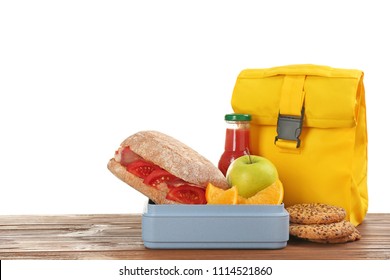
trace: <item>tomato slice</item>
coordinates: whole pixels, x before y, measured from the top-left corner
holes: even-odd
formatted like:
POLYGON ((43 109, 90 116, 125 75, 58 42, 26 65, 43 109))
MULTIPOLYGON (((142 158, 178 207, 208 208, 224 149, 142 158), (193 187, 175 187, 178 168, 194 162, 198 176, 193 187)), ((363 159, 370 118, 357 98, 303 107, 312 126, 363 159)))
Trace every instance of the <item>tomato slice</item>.
POLYGON ((187 204, 206 204, 207 202, 205 196, 205 190, 202 188, 190 185, 184 185, 176 187, 175 187, 170 190, 166 197, 167 199, 175 201, 180 203, 187 204))
POLYGON ((128 145, 121 150, 120 163, 121 165, 126 166, 133 162, 138 160, 142 158, 131 150, 128 145))
POLYGON ((158 166, 148 161, 142 160, 143 159, 139 159, 137 160, 132 162, 127 165, 127 171, 133 174, 138 177, 142 178, 143 179, 147 178, 153 171, 160 169, 158 166))
POLYGON ((152 172, 145 178, 144 183, 148 185, 153 187, 157 187, 159 184, 166 183, 167 185, 176 181, 178 178, 167 171, 163 169, 159 168, 161 169, 157 169, 152 172))

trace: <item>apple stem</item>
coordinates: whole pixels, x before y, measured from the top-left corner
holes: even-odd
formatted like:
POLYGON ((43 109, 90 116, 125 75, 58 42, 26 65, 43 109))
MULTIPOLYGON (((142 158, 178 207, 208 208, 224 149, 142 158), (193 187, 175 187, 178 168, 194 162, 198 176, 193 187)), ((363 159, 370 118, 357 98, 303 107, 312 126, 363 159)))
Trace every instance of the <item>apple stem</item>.
POLYGON ((246 148, 246 152, 249 158, 250 165, 251 164, 253 163, 251 157, 250 153, 249 148, 246 148))

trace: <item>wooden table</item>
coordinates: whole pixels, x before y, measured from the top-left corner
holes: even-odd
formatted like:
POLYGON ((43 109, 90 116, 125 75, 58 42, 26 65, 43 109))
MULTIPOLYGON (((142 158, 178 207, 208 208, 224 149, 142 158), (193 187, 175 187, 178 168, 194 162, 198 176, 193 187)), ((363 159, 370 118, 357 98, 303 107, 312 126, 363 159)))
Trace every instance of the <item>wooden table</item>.
POLYGON ((201 259, 296 259, 300 260, 307 259, 390 259, 390 214, 385 213, 377 214, 370 213, 358 228, 363 237, 360 241, 343 244, 318 244, 290 239, 286 248, 277 250, 153 250, 144 248, 141 236, 141 215, 77 215, 55 216, 0 216, 0 259, 136 259, 164 259, 173 260, 182 259, 186 260, 201 259))

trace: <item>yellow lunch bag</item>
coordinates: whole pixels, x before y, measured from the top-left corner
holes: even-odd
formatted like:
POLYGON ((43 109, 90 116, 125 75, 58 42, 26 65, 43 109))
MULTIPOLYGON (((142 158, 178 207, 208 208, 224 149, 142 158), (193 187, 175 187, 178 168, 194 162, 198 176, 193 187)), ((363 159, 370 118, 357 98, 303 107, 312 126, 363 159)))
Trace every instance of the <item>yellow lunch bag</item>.
POLYGON ((251 153, 263 156, 271 160, 276 166, 285 189, 284 203, 286 207, 298 203, 323 203, 340 206, 346 209, 348 219, 355 225, 361 224, 366 214, 368 206, 367 177, 367 134, 365 92, 363 82, 363 72, 358 70, 330 68, 332 67, 304 64, 306 65, 293 65, 263 69, 251 69, 243 70, 238 77, 233 92, 231 102, 234 112, 252 114, 250 147, 251 153))

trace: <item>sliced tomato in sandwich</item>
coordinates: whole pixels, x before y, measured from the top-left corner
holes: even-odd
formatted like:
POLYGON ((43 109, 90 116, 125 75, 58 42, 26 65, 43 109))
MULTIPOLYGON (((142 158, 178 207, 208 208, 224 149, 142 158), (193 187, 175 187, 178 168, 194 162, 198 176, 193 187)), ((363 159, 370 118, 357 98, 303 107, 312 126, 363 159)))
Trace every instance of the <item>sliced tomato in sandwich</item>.
POLYGON ((165 170, 160 168, 161 169, 156 169, 152 172, 145 178, 144 183, 150 186, 155 187, 163 183, 167 184, 173 183, 178 180, 180 180, 180 179, 165 170))
POLYGON ((140 178, 145 179, 153 172, 156 170, 160 170, 162 169, 158 166, 148 161, 142 160, 143 159, 139 159, 137 160, 132 162, 127 165, 127 171, 140 178))
POLYGON ((205 196, 205 190, 202 188, 186 184, 187 185, 182 185, 177 187, 171 188, 171 189, 167 195, 166 198, 180 203, 187 204, 206 204, 207 202, 205 196))

